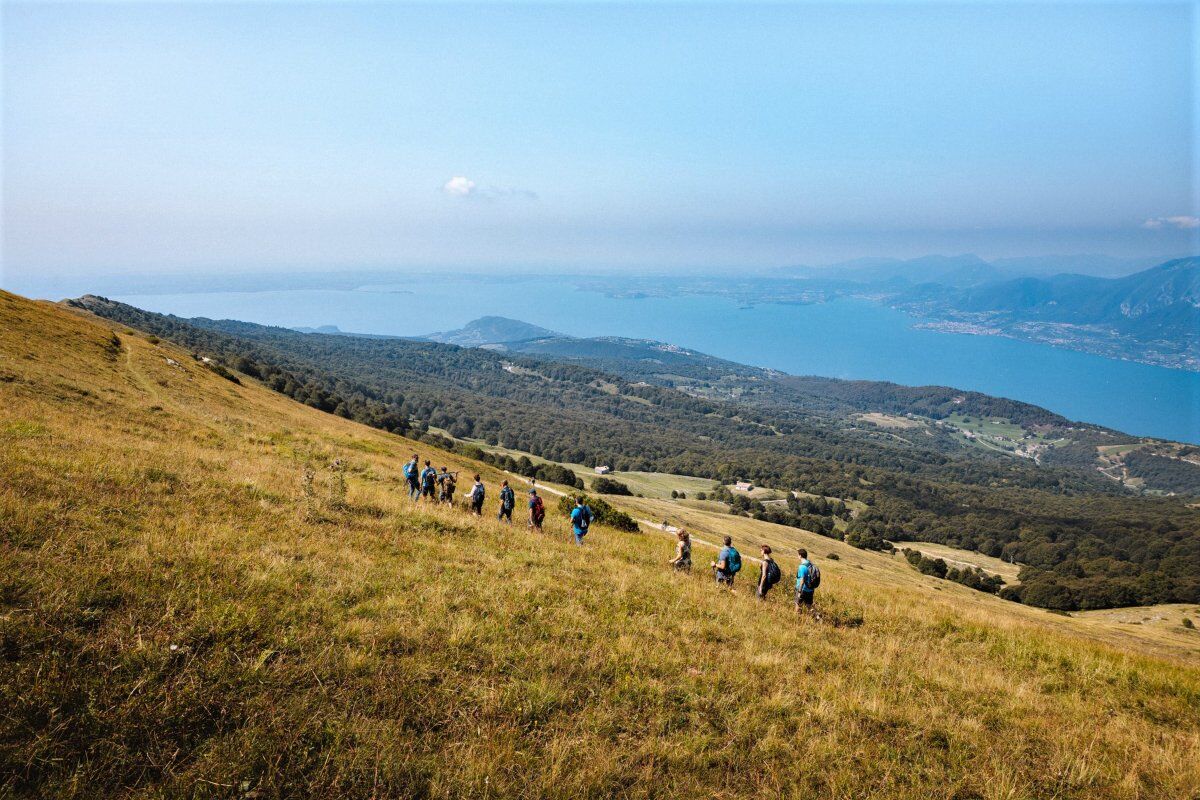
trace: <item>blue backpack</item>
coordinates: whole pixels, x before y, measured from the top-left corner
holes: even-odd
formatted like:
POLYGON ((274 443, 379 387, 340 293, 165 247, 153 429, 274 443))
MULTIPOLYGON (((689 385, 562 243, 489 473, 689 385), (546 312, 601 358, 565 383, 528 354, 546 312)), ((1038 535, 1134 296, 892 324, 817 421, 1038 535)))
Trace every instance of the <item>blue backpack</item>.
POLYGON ((406 462, 403 468, 403 474, 406 479, 412 480, 416 478, 417 472, 417 466, 412 462, 406 462))
POLYGON ((575 524, 581 532, 588 532, 592 518, 592 512, 588 506, 584 506, 579 509, 581 511, 575 524))
POLYGON ((736 575, 742 567, 741 557, 739 552, 731 546, 726 559, 726 568, 731 575, 736 575))

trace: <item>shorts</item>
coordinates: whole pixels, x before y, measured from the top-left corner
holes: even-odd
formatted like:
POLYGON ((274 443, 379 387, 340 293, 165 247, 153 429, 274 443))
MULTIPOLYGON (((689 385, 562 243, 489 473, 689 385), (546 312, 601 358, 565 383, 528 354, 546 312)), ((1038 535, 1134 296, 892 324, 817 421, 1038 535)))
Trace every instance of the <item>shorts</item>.
POLYGON ((483 502, 484 501, 481 500, 477 501, 472 501, 470 506, 473 513, 480 516, 482 512, 483 502))
POLYGON ((506 519, 511 523, 513 510, 514 509, 501 507, 497 519, 506 519))
POLYGON ((684 560, 675 563, 673 568, 677 571, 684 572, 691 572, 692 562, 689 560, 684 560))
POLYGON ((723 571, 717 568, 714 568, 714 572, 717 583, 732 586, 734 581, 734 573, 723 571))
POLYGON ((806 591, 797 589, 795 593, 795 601, 797 606, 806 606, 811 608, 813 605, 814 593, 811 591, 806 591))

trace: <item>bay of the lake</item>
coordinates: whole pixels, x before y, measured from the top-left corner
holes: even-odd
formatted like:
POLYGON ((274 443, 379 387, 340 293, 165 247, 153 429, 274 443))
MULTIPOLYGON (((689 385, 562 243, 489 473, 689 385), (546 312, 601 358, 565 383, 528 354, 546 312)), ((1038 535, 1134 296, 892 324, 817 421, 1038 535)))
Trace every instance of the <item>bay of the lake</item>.
POLYGON ((889 381, 911 385, 945 385, 1035 403, 1072 419, 1102 424, 1133 434, 1200 443, 1200 373, 1122 361, 1051 346, 999 337, 939 332, 914 327, 917 319, 868 301, 844 300, 808 305, 763 304, 747 307, 720 295, 682 294, 660 297, 621 298, 578 288, 572 279, 543 277, 511 279, 422 275, 397 283, 346 290, 298 290, 127 295, 113 298, 149 310, 179 315, 233 319, 289 327, 338 326, 342 331, 412 336, 453 329, 483 315, 506 316, 576 336, 612 335, 665 341, 734 361, 800 374, 889 381))

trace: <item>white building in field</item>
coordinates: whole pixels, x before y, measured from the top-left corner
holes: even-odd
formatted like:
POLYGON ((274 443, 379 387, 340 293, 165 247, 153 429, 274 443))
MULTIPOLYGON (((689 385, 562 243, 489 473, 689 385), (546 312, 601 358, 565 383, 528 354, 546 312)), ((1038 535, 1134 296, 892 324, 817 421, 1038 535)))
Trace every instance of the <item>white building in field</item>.
POLYGON ((595 473, 601 475, 606 475, 611 473, 611 468, 606 465, 601 466, 596 466, 594 469, 595 473))
POLYGON ((745 492, 749 492, 753 491, 754 487, 752 482, 743 481, 739 481, 735 483, 735 489, 739 491, 745 492))

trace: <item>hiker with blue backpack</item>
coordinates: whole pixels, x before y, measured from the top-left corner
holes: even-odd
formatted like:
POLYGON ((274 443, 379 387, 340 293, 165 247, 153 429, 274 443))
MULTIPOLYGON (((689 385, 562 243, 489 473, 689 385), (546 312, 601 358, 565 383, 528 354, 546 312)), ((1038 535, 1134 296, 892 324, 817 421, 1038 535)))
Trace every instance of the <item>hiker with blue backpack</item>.
POLYGON ((574 508, 570 514, 570 519, 575 539, 576 544, 582 546, 584 538, 588 532, 590 525, 594 518, 593 512, 586 504, 583 497, 578 497, 574 508))
POLYGON ((779 565, 771 556, 772 548, 765 544, 761 546, 762 560, 757 591, 757 598, 765 601, 768 591, 781 580, 782 574, 779 565))
POLYGON ((437 483, 437 473, 436 469, 432 467, 429 458, 424 461, 425 466, 419 475, 420 487, 420 497, 428 498, 431 502, 435 499, 434 495, 437 483))
POLYGON ((726 586, 732 590, 735 576, 740 570, 742 566, 740 553, 732 545, 732 537, 727 535, 723 539, 724 546, 719 552, 717 560, 710 563, 713 568, 716 581, 719 585, 726 586))
POLYGON ((471 513, 477 516, 482 516, 482 511, 484 503, 486 491, 480 475, 476 474, 474 477, 474 483, 469 494, 470 508, 471 513))
POLYGON ((508 481, 504 479, 499 493, 500 507, 497 519, 511 525, 512 521, 512 515, 515 505, 515 494, 513 490, 509 485, 508 481))
POLYGON ((414 502, 418 500, 420 496, 420 488, 419 475, 420 469, 418 455, 414 453, 411 461, 405 463, 403 470, 403 474, 407 483, 409 496, 414 502))
POLYGON ((795 603, 797 612, 807 612, 812 613, 813 603, 815 590, 820 586, 821 574, 819 568, 808 559, 808 552, 801 547, 797 552, 800 558, 800 563, 797 570, 795 588, 795 603))

